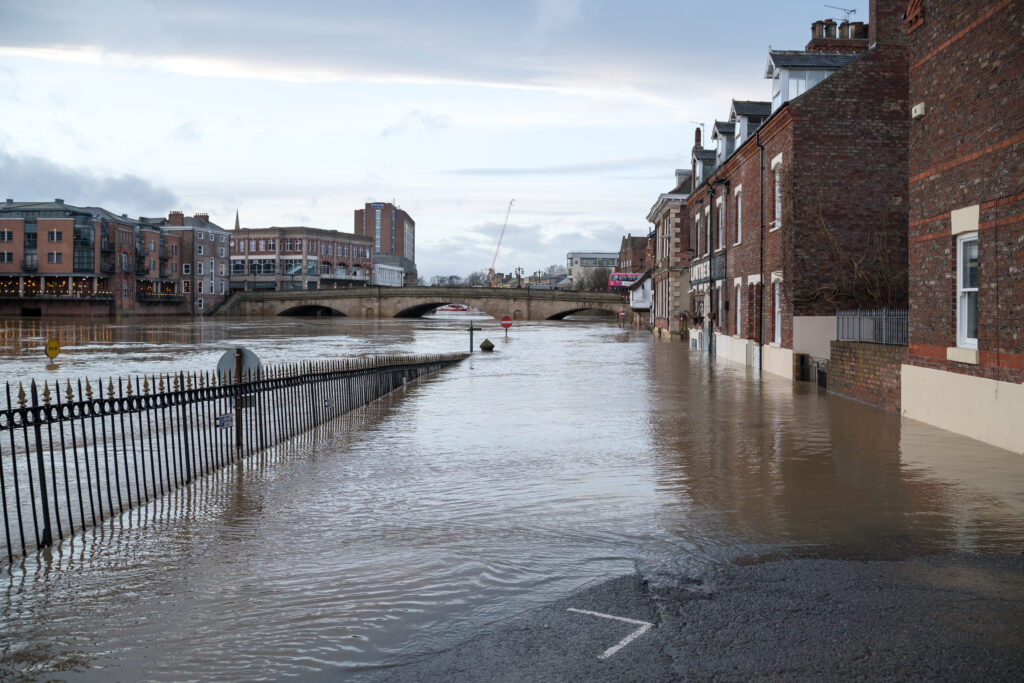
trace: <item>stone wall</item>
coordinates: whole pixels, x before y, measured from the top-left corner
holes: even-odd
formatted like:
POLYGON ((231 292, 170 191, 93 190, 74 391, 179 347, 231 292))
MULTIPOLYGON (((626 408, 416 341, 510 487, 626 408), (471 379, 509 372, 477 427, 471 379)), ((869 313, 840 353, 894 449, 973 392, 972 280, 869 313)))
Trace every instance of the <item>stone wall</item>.
POLYGON ((831 356, 828 367, 828 392, 852 399, 890 411, 899 412, 901 396, 901 366, 907 358, 907 347, 901 346, 843 341, 831 341, 831 356))

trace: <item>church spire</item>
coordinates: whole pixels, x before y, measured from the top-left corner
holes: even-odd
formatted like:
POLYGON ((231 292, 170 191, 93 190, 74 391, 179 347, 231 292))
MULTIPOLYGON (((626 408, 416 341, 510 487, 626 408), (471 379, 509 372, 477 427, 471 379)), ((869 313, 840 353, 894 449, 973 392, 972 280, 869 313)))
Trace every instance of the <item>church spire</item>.
POLYGON ((240 230, 239 212, 237 208, 236 209, 236 216, 234 229, 237 231, 240 230))

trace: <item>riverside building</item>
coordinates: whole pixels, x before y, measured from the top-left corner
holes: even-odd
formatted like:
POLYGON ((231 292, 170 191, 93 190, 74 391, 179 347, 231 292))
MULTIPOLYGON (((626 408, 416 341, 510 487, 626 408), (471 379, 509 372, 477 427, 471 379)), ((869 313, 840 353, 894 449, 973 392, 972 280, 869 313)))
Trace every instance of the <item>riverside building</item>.
POLYGON ((295 226, 291 227, 248 228, 237 227, 230 235, 230 286, 232 291, 271 290, 277 291, 331 289, 368 285, 372 278, 371 259, 372 243, 370 239, 350 233, 310 227, 295 226))
POLYGON ((416 227, 415 222, 408 213, 392 203, 373 202, 365 204, 363 209, 354 210, 354 234, 371 240, 373 255, 373 263, 403 268, 404 284, 410 286, 418 284, 418 276, 415 261, 415 239, 416 227))

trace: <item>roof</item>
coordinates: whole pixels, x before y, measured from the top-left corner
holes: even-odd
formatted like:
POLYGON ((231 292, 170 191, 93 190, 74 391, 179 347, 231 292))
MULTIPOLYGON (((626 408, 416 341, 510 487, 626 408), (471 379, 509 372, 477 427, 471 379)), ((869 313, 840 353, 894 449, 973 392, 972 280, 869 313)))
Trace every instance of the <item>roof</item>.
POLYGON ((0 212, 7 211, 63 211, 71 213, 90 213, 90 210, 66 204, 62 201, 36 202, 11 202, 0 203, 0 212))
POLYGON ((853 54, 796 51, 798 50, 770 50, 766 72, 766 78, 772 78, 773 68, 837 69, 841 68, 858 57, 861 53, 853 54))
POLYGON ((732 111, 736 116, 757 117, 768 117, 771 113, 771 102, 732 100, 732 111))
POLYGON ((712 161, 716 159, 717 154, 716 150, 701 149, 694 151, 693 155, 695 159, 706 161, 712 161))
POLYGON ((719 121, 715 121, 712 132, 711 138, 715 139, 720 136, 730 136, 735 134, 735 123, 719 121))

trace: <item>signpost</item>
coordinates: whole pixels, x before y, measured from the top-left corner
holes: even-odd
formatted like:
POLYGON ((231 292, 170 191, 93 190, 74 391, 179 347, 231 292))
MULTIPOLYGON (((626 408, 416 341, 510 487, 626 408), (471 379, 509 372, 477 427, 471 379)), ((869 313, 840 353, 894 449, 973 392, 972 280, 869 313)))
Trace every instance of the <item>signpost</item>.
POLYGON ((508 338, 508 329, 512 326, 513 322, 512 318, 508 315, 504 315, 500 320, 500 324, 505 330, 505 337, 508 338))
POLYGON ((59 355, 60 351, 60 345, 58 339, 50 338, 47 342, 45 349, 46 354, 52 361, 59 355))

